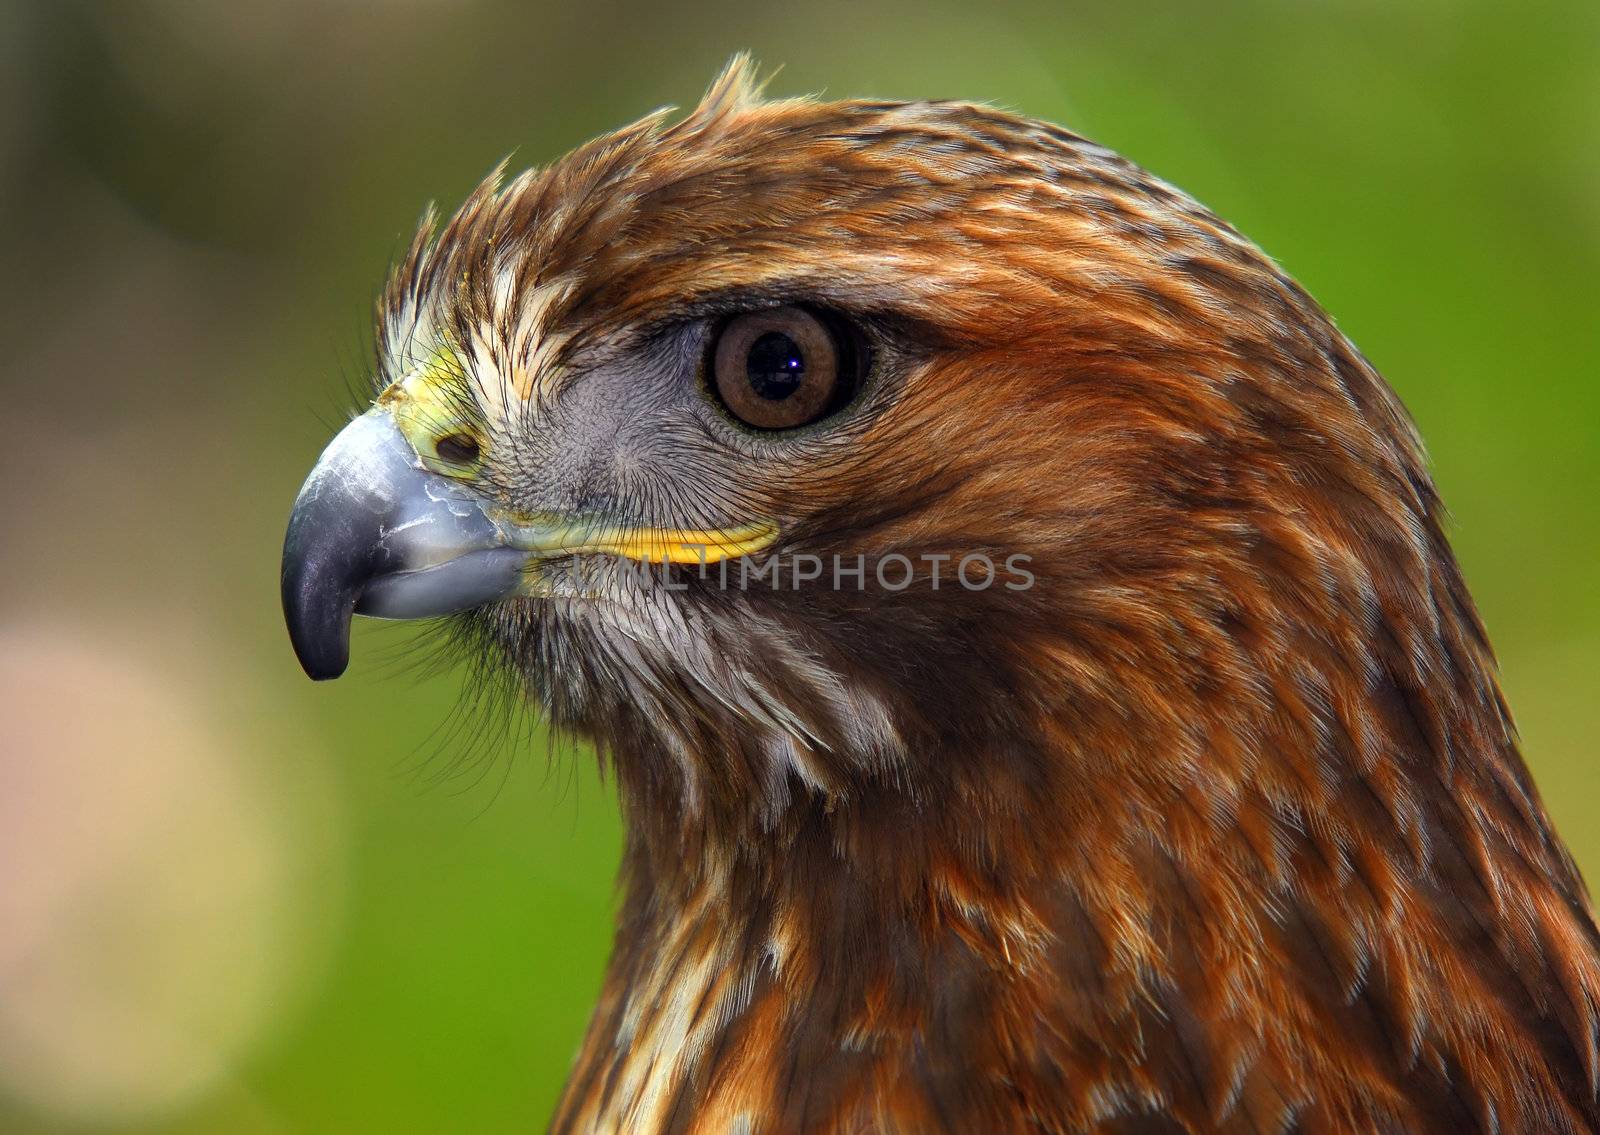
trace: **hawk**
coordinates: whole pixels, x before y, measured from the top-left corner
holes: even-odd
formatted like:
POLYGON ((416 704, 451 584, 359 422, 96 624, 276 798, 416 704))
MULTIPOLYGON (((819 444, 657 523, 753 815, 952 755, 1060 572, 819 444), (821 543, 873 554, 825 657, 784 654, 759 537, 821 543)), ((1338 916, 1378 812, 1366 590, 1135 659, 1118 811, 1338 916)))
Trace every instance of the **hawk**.
POLYGON ((375 403, 331 442, 296 501, 285 545, 282 595, 294 649, 314 679, 345 669, 351 616, 434 617, 472 661, 474 683, 509 679, 613 770, 627 830, 615 947, 602 993, 551 1129, 560 1133, 1581 1132, 1597 1127, 1597 930, 1586 891, 1531 782, 1413 425, 1393 392, 1306 292, 1220 218, 1119 155, 1056 126, 965 102, 767 100, 740 59, 686 118, 652 115, 535 172, 491 175, 443 225, 427 219, 379 301, 375 403))

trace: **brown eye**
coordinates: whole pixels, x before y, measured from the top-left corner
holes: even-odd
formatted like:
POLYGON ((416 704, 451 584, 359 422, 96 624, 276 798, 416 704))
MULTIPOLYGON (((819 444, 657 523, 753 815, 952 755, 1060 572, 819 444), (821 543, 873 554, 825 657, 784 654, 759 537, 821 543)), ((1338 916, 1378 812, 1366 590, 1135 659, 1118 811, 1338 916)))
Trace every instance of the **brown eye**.
POLYGON ((840 344, 821 318, 796 306, 745 313, 732 319, 721 332, 713 354, 713 387, 726 408, 739 420, 758 429, 782 430, 811 423, 838 407, 843 390, 840 344))

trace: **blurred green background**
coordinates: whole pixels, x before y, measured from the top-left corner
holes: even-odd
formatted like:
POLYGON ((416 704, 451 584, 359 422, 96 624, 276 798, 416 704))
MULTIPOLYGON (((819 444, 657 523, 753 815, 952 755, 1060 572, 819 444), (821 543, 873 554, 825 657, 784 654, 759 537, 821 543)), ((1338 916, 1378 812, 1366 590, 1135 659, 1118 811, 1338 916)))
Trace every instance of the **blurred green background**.
POLYGON ((361 626, 350 676, 324 687, 303 680, 280 627, 276 581, 282 524, 300 479, 364 382, 369 305, 427 200, 454 203, 502 154, 531 165, 664 103, 690 103, 735 49, 781 67, 776 93, 981 98, 1064 123, 1128 154, 1228 216, 1309 286, 1399 390, 1419 420, 1457 521, 1456 544, 1497 646, 1537 780, 1590 877, 1600 876, 1600 697, 1600 524, 1600 3, 1482 3, 948 3, 622 4, 170 0, 166 2, 0 6, 0 314, 6 499, 0 589, 0 1131, 521 1132, 542 1128, 579 1038, 607 950, 619 836, 614 804, 586 756, 496 738, 453 714, 461 676, 409 670, 410 629, 361 626))

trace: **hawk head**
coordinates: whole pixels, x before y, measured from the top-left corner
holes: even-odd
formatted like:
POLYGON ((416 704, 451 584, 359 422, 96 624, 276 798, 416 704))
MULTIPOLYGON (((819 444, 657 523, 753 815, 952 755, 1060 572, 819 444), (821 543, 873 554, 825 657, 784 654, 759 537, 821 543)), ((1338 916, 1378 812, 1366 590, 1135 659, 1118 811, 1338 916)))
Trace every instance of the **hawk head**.
MULTIPOLYGON (((547 170, 487 179, 447 224, 425 223, 380 302, 376 404, 337 438, 304 488, 288 538, 283 589, 296 649, 314 678, 344 670, 350 611, 397 618, 450 613, 482 657, 518 673, 557 723, 610 744, 648 739, 685 790, 781 804, 794 777, 814 790, 845 793, 856 776, 906 775, 921 752, 971 740, 1032 711, 1014 696, 1048 670, 1095 694, 1082 711, 1158 667, 1208 665, 1174 655, 1175 629, 1252 624, 1252 588, 1304 588, 1310 548, 1264 552, 1260 526, 1300 527, 1316 511, 1398 495, 1414 518, 1430 507, 1410 432, 1390 394, 1295 285, 1222 221, 1112 152, 1056 128, 972 104, 758 101, 745 66, 736 64, 682 122, 656 115, 578 150, 547 170)), ((1381 523, 1402 552, 1417 539, 1404 517, 1381 523)))

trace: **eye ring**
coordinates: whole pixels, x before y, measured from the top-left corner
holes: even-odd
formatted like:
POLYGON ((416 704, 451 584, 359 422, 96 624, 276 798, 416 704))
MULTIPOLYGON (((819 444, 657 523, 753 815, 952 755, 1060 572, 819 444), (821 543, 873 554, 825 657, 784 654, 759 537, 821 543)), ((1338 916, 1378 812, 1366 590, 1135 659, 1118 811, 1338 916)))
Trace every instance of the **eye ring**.
POLYGON ((834 329, 819 315, 797 305, 750 311, 734 317, 721 328, 712 352, 710 386, 725 409, 743 424, 759 430, 786 430, 813 423, 839 407, 850 392, 846 374, 850 359, 834 329))

